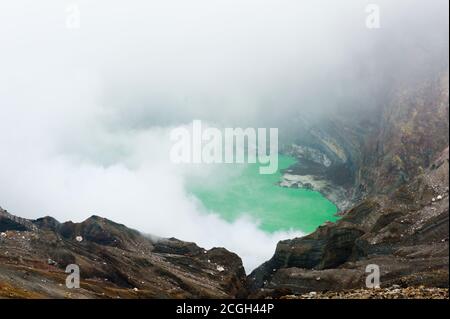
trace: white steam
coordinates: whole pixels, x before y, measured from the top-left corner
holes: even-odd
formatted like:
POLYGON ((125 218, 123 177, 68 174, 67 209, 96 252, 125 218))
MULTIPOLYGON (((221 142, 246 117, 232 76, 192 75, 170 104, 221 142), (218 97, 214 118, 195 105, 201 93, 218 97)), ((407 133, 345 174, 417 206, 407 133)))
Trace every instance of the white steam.
POLYGON ((437 0, 435 5, 419 5, 419 1, 400 1, 398 6, 390 5, 391 1, 381 0, 384 30, 375 33, 365 28, 365 1, 350 1, 246 0, 169 0, 159 1, 69 0, 16 0, 0 2, 0 206, 29 219, 49 215, 61 220, 81 221, 94 213, 154 235, 175 237, 195 242, 204 247, 221 246, 240 254, 248 271, 272 256, 277 240, 301 235, 297 233, 278 233, 269 235, 259 230, 256 222, 244 219, 228 224, 214 214, 209 214, 184 190, 184 169, 170 164, 168 131, 171 127, 196 120, 232 123, 266 121, 303 112, 322 112, 335 106, 337 97, 348 96, 357 102, 354 91, 371 92, 360 83, 378 83, 383 74, 377 67, 384 66, 391 71, 391 65, 406 61, 405 69, 426 65, 426 59, 446 45, 437 31, 446 17, 448 2, 437 0), (80 29, 67 29, 66 25, 68 4, 77 4, 80 14, 80 29), (391 37, 389 54, 376 56, 386 48, 377 46, 383 34, 391 37), (422 49, 424 38, 434 42, 422 49), (415 54, 405 58, 405 51, 415 54))

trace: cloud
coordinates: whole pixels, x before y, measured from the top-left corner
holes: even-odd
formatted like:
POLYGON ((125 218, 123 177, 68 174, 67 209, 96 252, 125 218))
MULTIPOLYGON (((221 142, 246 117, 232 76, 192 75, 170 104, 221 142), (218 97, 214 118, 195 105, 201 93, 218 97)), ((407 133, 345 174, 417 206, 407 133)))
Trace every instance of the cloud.
MULTIPOLYGON (((185 171, 168 163, 168 131, 175 125, 190 123, 194 118, 213 123, 267 126, 308 114, 324 114, 345 105, 358 109, 369 107, 376 91, 389 86, 391 73, 408 79, 421 72, 438 70, 442 56, 448 56, 448 9, 448 2, 444 0, 426 4, 417 0, 380 1, 382 29, 378 33, 365 29, 365 1, 337 1, 257 0, 180 0, 127 2, 110 0, 34 1, 3 1, 0 6, 0 204, 15 213, 32 218, 51 215, 61 220, 79 221, 95 213, 155 235, 176 237, 196 242, 204 247, 224 246, 242 256, 248 270, 271 257, 278 240, 300 235, 292 232, 268 235, 259 230, 256 222, 244 218, 230 225, 204 209, 184 189, 185 171), (67 7, 70 3, 78 5, 80 12, 80 29, 66 29, 67 7)), ((217 171, 206 171, 212 177, 217 171)))
MULTIPOLYGON (((66 77, 54 70, 46 70, 48 78, 44 81, 37 81, 26 90, 27 94, 21 94, 23 82, 8 83, 8 92, 2 95, 2 101, 11 107, 1 107, 0 114, 2 120, 0 139, 2 154, 0 158, 0 200, 2 206, 23 217, 34 218, 50 215, 62 221, 71 220, 79 222, 93 214, 101 215, 147 233, 165 237, 174 237, 195 242, 206 248, 224 246, 242 257, 248 271, 270 258, 278 241, 301 233, 293 232, 267 234, 258 229, 257 223, 244 218, 230 224, 203 208, 184 188, 187 167, 180 167, 169 162, 169 149, 171 145, 169 134, 171 127, 154 127, 138 130, 117 128, 110 124, 115 115, 95 100, 102 86, 97 79, 87 72, 76 72, 71 76, 66 77), (71 88, 77 88, 76 95, 71 88)), ((217 172, 196 167, 203 175, 214 176, 217 172)))

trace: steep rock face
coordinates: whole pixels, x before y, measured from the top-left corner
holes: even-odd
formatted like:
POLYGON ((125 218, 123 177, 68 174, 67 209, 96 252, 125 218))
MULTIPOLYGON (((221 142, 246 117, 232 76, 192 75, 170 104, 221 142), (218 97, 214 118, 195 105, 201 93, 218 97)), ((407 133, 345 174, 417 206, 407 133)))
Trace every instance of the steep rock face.
POLYGON ((447 70, 434 77, 428 78, 416 84, 398 86, 382 109, 379 128, 367 141, 361 149, 364 155, 358 166, 355 183, 357 190, 356 195, 358 199, 368 195, 389 193, 412 180, 426 169, 449 142, 449 75, 447 70))
POLYGON ((405 286, 418 285, 448 287, 448 266, 449 202, 448 198, 449 176, 449 151, 448 146, 436 159, 429 168, 409 183, 400 187, 393 194, 374 196, 366 200, 344 214, 341 220, 334 224, 328 223, 322 226, 314 233, 305 237, 279 242, 274 257, 254 271, 249 277, 249 285, 252 297, 277 296, 288 294, 299 294, 311 291, 322 291, 360 288, 365 286, 366 266, 374 264, 379 266, 381 274, 381 286, 396 284, 405 286))
POLYGON ((318 190, 338 205, 343 217, 336 223, 326 223, 315 232, 305 237, 280 242, 272 259, 262 265, 249 276, 247 293, 245 275, 239 257, 223 249, 204 250, 196 245, 173 239, 151 239, 122 225, 94 216, 81 223, 61 223, 50 217, 31 221, 14 216, 0 209, 0 297, 160 297, 217 298, 242 296, 249 292, 252 297, 280 296, 315 291, 338 290, 365 287, 366 265, 374 264, 380 266, 382 287, 397 284, 402 286, 419 285, 448 287, 448 235, 449 229, 448 206, 448 147, 442 152, 449 142, 448 83, 448 70, 435 75, 415 80, 390 83, 392 89, 385 91, 375 107, 362 114, 345 110, 338 114, 332 114, 316 123, 297 123, 301 129, 296 140, 282 151, 298 158, 299 163, 285 170, 282 185, 289 187, 306 187, 318 190), (82 277, 82 290, 68 291, 65 287, 65 266, 73 263, 80 265, 82 277))
POLYGON ((379 106, 371 109, 365 114, 354 114, 344 113, 340 116, 332 115, 318 126, 310 125, 294 145, 287 151, 299 159, 299 163, 290 168, 286 177, 306 183, 302 185, 320 191, 341 209, 342 219, 335 224, 327 223, 312 234, 302 238, 280 242, 273 258, 254 271, 248 278, 252 297, 279 296, 292 293, 297 294, 312 291, 340 290, 365 287, 366 265, 377 264, 381 271, 382 285, 387 286, 394 283, 404 285, 448 286, 448 168, 449 118, 449 86, 448 65, 440 69, 445 71, 424 77, 393 81, 383 97, 377 102, 379 106), (306 152, 305 147, 316 150, 306 152))
POLYGON ((50 217, 43 218, 18 224, 12 224, 15 216, 2 211, 9 216, 0 218, 1 235, 0 240, 0 297, 53 298, 232 298, 245 295, 245 274, 240 257, 222 248, 205 250, 192 243, 171 239, 147 237, 134 230, 100 217, 93 216, 81 223, 61 223, 50 217), (66 276, 65 269, 68 264, 76 264, 80 267, 81 281, 81 289, 68 289, 65 285, 66 276))
POLYGON ((449 76, 448 67, 443 67, 441 73, 427 75, 415 80, 398 79, 391 83, 392 87, 378 92, 378 100, 374 102, 377 106, 353 112, 351 107, 324 116, 317 122, 304 120, 301 124, 293 143, 285 147, 282 151, 297 158, 299 162, 285 171, 285 180, 281 185, 292 186, 289 180, 297 181, 295 186, 311 188, 320 192, 336 204, 340 210, 347 210, 367 197, 379 194, 387 194, 410 181, 423 172, 449 142, 448 134, 449 130, 449 76))

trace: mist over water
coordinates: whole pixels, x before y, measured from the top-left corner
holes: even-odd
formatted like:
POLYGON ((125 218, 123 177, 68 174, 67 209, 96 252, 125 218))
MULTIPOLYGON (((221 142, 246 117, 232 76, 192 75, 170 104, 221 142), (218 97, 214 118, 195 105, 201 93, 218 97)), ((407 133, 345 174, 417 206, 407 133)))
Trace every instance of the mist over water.
POLYGON ((325 116, 346 110, 355 113, 378 107, 391 83, 401 80, 414 81, 415 75, 438 70, 443 56, 448 56, 448 13, 446 0, 426 1, 412 0, 378 1, 381 8, 381 30, 368 30, 365 25, 367 1, 228 0, 106 1, 17 0, 0 2, 0 206, 28 219, 50 215, 60 220, 80 221, 95 213, 147 233, 193 241, 204 247, 223 246, 239 254, 249 270, 271 257, 279 240, 301 235, 300 230, 265 232, 255 220, 244 215, 230 221, 210 212, 187 188, 187 176, 194 173, 206 179, 220 176, 215 166, 173 166, 168 159, 170 146, 169 133, 174 126, 189 125, 196 118, 212 125, 234 127, 278 127, 281 135, 289 135, 297 119, 313 119, 319 122, 325 116), (80 15, 80 29, 67 29, 68 4, 78 4, 80 15))
POLYGON ((278 185, 282 178, 281 172, 296 162, 293 158, 283 155, 279 155, 279 169, 276 174, 268 175, 259 174, 257 164, 224 164, 220 166, 221 173, 211 174, 208 180, 199 176, 188 178, 187 190, 200 200, 203 206, 208 210, 219 215, 226 220, 232 222, 241 217, 245 216, 259 222, 259 229, 270 232, 295 230, 306 234, 311 232, 326 221, 335 221, 337 209, 335 205, 329 201, 316 191, 283 187, 278 185))

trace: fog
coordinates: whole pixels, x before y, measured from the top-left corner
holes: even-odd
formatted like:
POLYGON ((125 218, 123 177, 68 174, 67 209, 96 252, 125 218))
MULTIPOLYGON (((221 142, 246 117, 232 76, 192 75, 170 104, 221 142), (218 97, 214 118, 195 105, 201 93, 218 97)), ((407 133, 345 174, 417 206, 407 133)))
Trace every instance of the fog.
MULTIPOLYGON (((174 166, 168 160, 170 141, 168 137, 171 128, 199 119, 214 125, 288 125, 293 118, 308 116, 322 117, 343 107, 360 112, 379 106, 378 99, 396 81, 420 79, 423 74, 437 72, 443 68, 442 61, 448 61, 448 0, 347 1, 254 0, 74 1, 31 1, 16 0, 0 2, 0 206, 23 217, 34 218, 50 215, 62 221, 81 221, 95 213, 147 233, 193 241, 204 247, 222 246, 240 254, 248 271, 272 256, 277 240, 302 235, 298 232, 267 234, 259 230, 257 221, 245 218, 229 224, 205 208, 184 189, 187 167, 174 166), (367 29, 365 6, 373 2, 379 4, 381 29, 367 29), (70 28, 71 16, 79 9, 79 28, 70 28)), ((209 167, 201 174, 214 178, 222 172, 209 167)))

